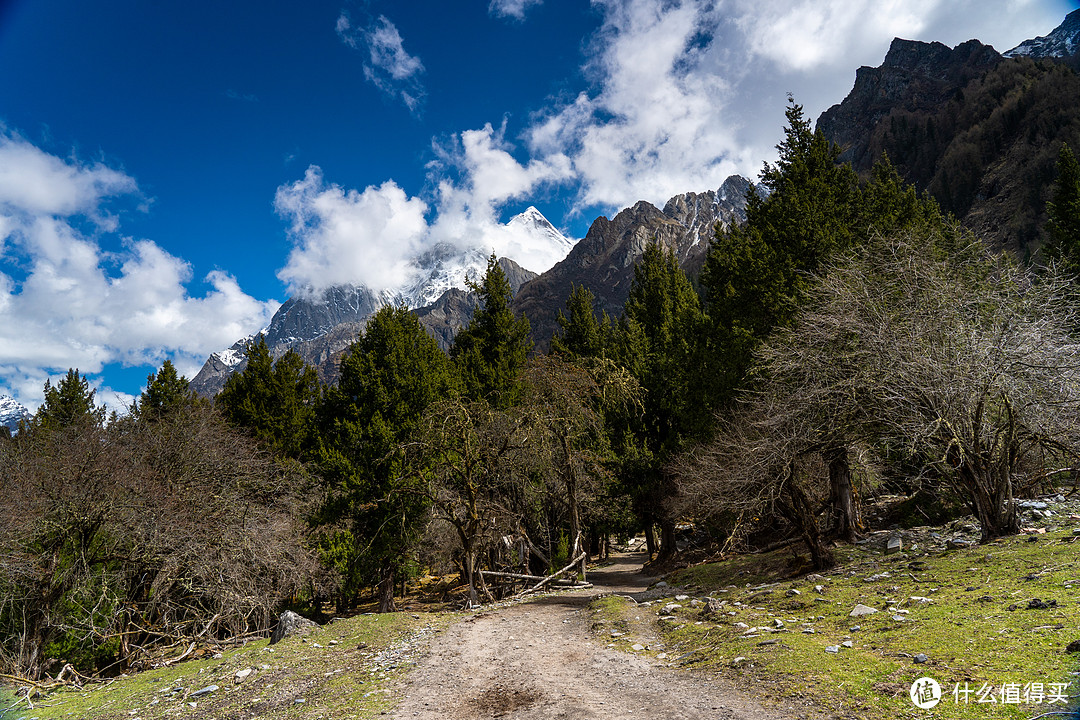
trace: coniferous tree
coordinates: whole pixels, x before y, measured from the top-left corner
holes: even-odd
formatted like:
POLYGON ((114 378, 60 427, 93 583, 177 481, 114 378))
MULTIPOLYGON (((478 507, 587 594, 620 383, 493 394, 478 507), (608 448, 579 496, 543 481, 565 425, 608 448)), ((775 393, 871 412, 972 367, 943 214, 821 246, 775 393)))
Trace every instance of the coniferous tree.
POLYGON ((380 612, 393 611, 393 586, 422 527, 426 509, 422 494, 409 491, 401 444, 408 438, 429 405, 458 393, 458 381, 452 363, 411 312, 404 307, 384 306, 369 320, 362 336, 352 345, 342 359, 340 382, 325 392, 319 409, 321 442, 317 461, 330 494, 320 520, 340 523, 341 531, 326 540, 327 554, 346 579, 346 593, 354 593, 361 584, 379 584, 380 612))
POLYGON ((44 401, 31 420, 31 426, 51 430, 60 429, 82 421, 87 421, 100 426, 105 420, 105 408, 96 406, 94 402, 95 390, 91 389, 86 378, 79 373, 78 369, 69 369, 66 375, 54 387, 48 379, 44 388, 44 401))
POLYGON ((1051 201, 1046 205, 1049 217, 1046 227, 1048 238, 1046 249, 1048 257, 1058 262, 1066 273, 1073 275, 1080 274, 1080 164, 1067 144, 1063 144, 1060 150, 1057 168, 1058 174, 1051 201))
POLYGON ((516 316, 511 308, 512 290, 505 274, 492 253, 483 281, 469 286, 480 296, 480 303, 469 324, 456 335, 449 354, 459 367, 466 396, 475 400, 484 400, 497 409, 504 409, 517 404, 522 396, 523 388, 521 377, 532 344, 528 337, 530 327, 527 318, 516 316))
POLYGON ((141 394, 134 409, 135 415, 147 419, 158 419, 178 409, 199 402, 195 392, 190 389, 187 378, 178 374, 170 360, 166 359, 159 371, 148 376, 146 389, 141 394))
POLYGON ((231 424, 250 429, 257 439, 276 453, 285 457, 300 458, 310 446, 315 404, 319 396, 319 382, 315 370, 306 364, 292 349, 275 362, 262 335, 247 347, 247 364, 243 371, 230 376, 214 402, 231 424))
POLYGON ((621 451, 619 475, 627 492, 631 495, 646 526, 646 536, 652 546, 650 529, 654 521, 659 521, 662 532, 660 555, 666 557, 674 553, 674 519, 663 511, 663 501, 668 490, 662 478, 662 465, 687 440, 703 433, 711 423, 711 416, 701 402, 699 389, 700 345, 703 318, 698 297, 674 255, 654 243, 649 245, 635 269, 635 277, 618 326, 613 332, 608 353, 635 377, 643 391, 644 412, 630 430, 634 442, 614 442, 615 447, 621 451))
POLYGON ((556 320, 560 330, 553 336, 551 346, 552 353, 564 355, 572 358, 593 357, 600 355, 603 343, 604 324, 595 317, 595 296, 583 285, 573 286, 566 303, 568 316, 559 311, 556 320))

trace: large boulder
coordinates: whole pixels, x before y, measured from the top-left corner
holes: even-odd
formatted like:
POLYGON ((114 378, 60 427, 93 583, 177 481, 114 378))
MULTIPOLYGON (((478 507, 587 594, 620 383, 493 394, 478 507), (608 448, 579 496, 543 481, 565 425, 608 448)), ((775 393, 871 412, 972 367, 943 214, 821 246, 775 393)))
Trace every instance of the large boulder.
POLYGON ((318 628, 318 624, 291 611, 286 611, 280 615, 277 624, 272 633, 269 644, 274 645, 285 637, 298 634, 306 634, 318 628))

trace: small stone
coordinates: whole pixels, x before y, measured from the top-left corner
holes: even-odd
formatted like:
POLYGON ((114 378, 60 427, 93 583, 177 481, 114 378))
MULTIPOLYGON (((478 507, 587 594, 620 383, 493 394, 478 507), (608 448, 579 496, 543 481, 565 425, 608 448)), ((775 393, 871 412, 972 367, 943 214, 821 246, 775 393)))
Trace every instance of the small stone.
POLYGON ((849 640, 841 642, 841 646, 845 648, 853 648, 853 642, 849 640))
POLYGON ((924 653, 919 653, 914 656, 913 661, 917 664, 924 664, 928 662, 928 658, 924 653))
POLYGON ((848 629, 852 632, 856 632, 861 630, 862 629, 860 625, 854 625, 848 629))
POLYGON ((188 698, 197 698, 214 692, 219 689, 219 685, 210 685, 191 693, 188 698))
POLYGON ((675 600, 681 602, 683 602, 688 600, 691 598, 687 595, 683 594, 680 594, 675 596, 675 600))
POLYGON ((879 612, 877 609, 858 603, 849 614, 849 617, 859 617, 873 614, 879 612))
POLYGON ((830 645, 825 647, 825 652, 828 653, 835 654, 839 653, 840 647, 837 645, 830 645))
POLYGON ((1080 640, 1074 640, 1066 646, 1065 650, 1069 653, 1080 653, 1080 640))
POLYGON ((824 594, 825 592, 825 588, 824 586, 819 584, 814 586, 814 591, 819 594, 824 594))
POLYGON ((885 554, 888 555, 895 554, 901 552, 903 548, 902 538, 897 535, 892 535, 887 541, 885 548, 885 554))
POLYGON ((805 634, 813 634, 816 632, 814 628, 811 628, 807 627, 809 628, 805 628, 801 631, 805 634))
POLYGON ((906 617, 902 615, 892 615, 892 620, 896 622, 902 622, 906 621, 906 617))
POLYGON ((304 698, 296 698, 293 703, 297 705, 306 703, 306 699, 304 698))
POLYGON ((734 666, 734 665, 738 665, 746 661, 746 657, 740 656, 733 659, 731 664, 734 666))
POLYGON ((661 610, 663 614, 673 614, 677 610, 682 608, 682 606, 676 603, 670 603, 666 605, 661 610))
POLYGON ((653 586, 656 588, 667 588, 669 584, 664 581, 659 581, 653 586))
POLYGON ((237 671, 234 676, 237 683, 242 682, 246 678, 253 672, 252 668, 246 668, 237 671))
POLYGON ((741 622, 737 622, 732 625, 736 628, 741 629, 748 629, 750 626, 745 623, 741 622))
POLYGON ((781 619, 778 618, 773 620, 774 627, 778 628, 782 628, 785 626, 784 623, 781 619))
POLYGON ((641 651, 645 649, 643 645, 636 643, 631 646, 632 650, 637 651, 641 651))
POLYGON ((796 589, 789 589, 789 590, 785 592, 788 597, 793 597, 801 595, 800 591, 796 589))

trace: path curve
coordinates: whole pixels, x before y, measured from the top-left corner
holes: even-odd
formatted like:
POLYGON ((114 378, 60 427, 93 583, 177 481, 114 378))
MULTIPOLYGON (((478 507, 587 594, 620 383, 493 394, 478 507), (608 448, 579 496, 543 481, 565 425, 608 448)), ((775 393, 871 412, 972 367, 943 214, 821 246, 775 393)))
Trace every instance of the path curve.
POLYGON ((649 657, 608 648, 589 631, 586 607, 600 593, 631 593, 643 590, 653 579, 639 574, 644 555, 619 555, 612 566, 588 574, 594 589, 561 593, 491 611, 482 611, 450 627, 436 638, 397 691, 401 701, 391 716, 403 720, 483 719, 528 720, 608 720, 640 717, 682 720, 776 720, 782 716, 766 710, 719 678, 668 668, 649 657))

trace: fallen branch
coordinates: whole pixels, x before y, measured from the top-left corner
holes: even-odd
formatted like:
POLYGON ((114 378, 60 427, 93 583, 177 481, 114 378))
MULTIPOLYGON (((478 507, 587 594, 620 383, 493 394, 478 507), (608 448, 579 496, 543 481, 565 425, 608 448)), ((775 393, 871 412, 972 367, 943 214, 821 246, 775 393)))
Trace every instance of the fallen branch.
POLYGON ((524 590, 518 594, 519 596, 533 593, 538 591, 546 585, 573 569, 586 557, 586 553, 583 552, 576 557, 566 566, 557 572, 551 575, 546 577, 532 587, 524 590))

